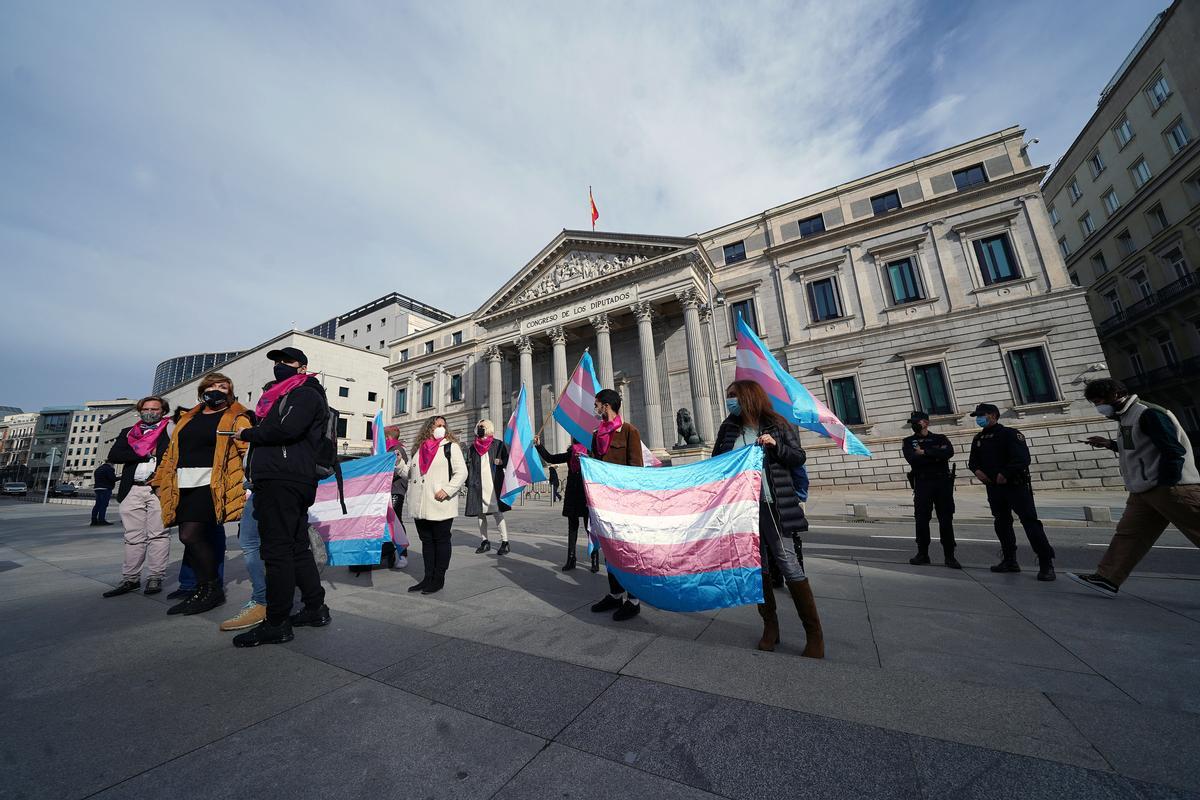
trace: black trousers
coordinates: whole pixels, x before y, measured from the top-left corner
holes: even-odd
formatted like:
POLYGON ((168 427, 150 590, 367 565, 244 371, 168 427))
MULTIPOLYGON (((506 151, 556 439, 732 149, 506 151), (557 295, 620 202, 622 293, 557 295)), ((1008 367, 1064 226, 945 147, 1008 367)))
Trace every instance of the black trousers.
POLYGON ((949 476, 918 476, 914 478, 914 496, 916 541, 919 553, 927 553, 931 542, 930 522, 935 509, 938 519, 940 540, 944 555, 948 557, 953 554, 956 545, 953 530, 953 516, 955 511, 953 482, 949 476))
POLYGON ((1015 557, 1017 550, 1012 515, 1016 514, 1021 523, 1032 549, 1040 560, 1051 560, 1056 555, 1047 538, 1043 525, 1037 515, 1032 488, 1025 484, 986 485, 987 496, 991 512, 994 518, 994 527, 1005 557, 1015 557))
POLYGON ((575 558, 581 519, 586 533, 587 528, 587 517, 568 517, 568 555, 575 558))
POLYGON ((424 567, 424 579, 429 580, 444 580, 451 558, 451 531, 453 519, 436 521, 420 519, 414 519, 415 524, 422 547, 424 567))
POLYGON ((94 490, 95 500, 91 515, 91 521, 106 521, 106 513, 113 491, 112 489, 98 488, 94 490))
POLYGON ((273 625, 280 625, 291 613, 295 589, 299 587, 305 608, 316 609, 324 604, 325 593, 310 545, 307 518, 309 508, 315 500, 316 485, 279 480, 256 480, 254 486, 254 518, 258 521, 261 542, 260 551, 265 567, 267 586, 267 623, 273 625))

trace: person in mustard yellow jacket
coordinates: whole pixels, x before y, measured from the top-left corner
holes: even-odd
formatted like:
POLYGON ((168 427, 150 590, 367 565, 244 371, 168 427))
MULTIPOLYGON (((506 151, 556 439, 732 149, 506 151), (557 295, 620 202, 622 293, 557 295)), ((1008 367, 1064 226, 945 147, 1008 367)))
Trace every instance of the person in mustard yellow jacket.
POLYGON ((230 434, 251 426, 249 411, 235 400, 233 382, 225 375, 213 372, 204 376, 198 384, 198 397, 202 402, 182 416, 175 427, 171 441, 152 482, 160 502, 164 526, 178 525, 180 541, 184 544, 187 558, 196 573, 197 586, 192 594, 168 610, 168 614, 188 615, 206 612, 224 603, 226 598, 216 570, 216 554, 208 540, 208 531, 212 526, 239 520, 246 500, 243 460, 248 445, 230 434))

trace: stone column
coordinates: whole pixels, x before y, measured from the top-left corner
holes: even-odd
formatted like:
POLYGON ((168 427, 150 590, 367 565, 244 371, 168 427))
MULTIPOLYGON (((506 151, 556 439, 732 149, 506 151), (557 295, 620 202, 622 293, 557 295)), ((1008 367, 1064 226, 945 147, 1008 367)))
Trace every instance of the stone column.
MULTIPOLYGON (((1044 275, 1050 291, 1054 291, 1074 288, 1070 280, 1064 260, 1058 246, 1041 193, 1034 192, 1020 197, 1020 203, 1023 208, 1026 222, 1030 230, 1032 241, 1043 265, 1044 275)), ((1014 250, 1018 249, 1015 226, 1011 231, 1014 250)))
POLYGON ((632 308, 637 319, 642 373, 642 381, 646 412, 645 429, 645 439, 650 449, 660 449, 664 448, 662 421, 662 413, 658 380, 658 374, 652 325, 653 307, 649 302, 642 301, 634 304, 632 308))
POLYGON ((437 364, 433 378, 433 408, 437 414, 444 414, 444 409, 447 402, 446 391, 446 384, 445 367, 441 364, 437 364))
POLYGON ((497 345, 490 345, 485 352, 489 372, 487 404, 489 417, 498 431, 502 430, 507 421, 503 417, 503 391, 502 366, 504 358, 503 353, 497 345))
MULTIPOLYGON (((566 336, 564 328, 559 325, 550 329, 548 333, 553 349, 552 367, 553 383, 555 395, 553 402, 557 402, 558 394, 562 392, 566 385, 568 379, 566 357, 566 336)), ((552 423, 551 428, 550 445, 554 452, 562 452, 566 450, 570 440, 569 434, 558 423, 552 423)))
MULTIPOLYGON (((534 422, 535 412, 536 388, 533 384, 532 341, 528 336, 520 336, 515 341, 519 354, 519 361, 520 381, 525 386, 526 392, 527 409, 530 423, 534 430, 537 431, 537 426, 534 422)), ((517 387, 518 394, 521 387, 517 387)))
MULTIPOLYGON (((410 375, 409 381, 408 402, 408 413, 412 415, 413 420, 419 420, 422 413, 420 402, 420 382, 417 374, 415 372, 410 375)), ((409 442, 410 446, 413 443, 409 442)))
POLYGON ((942 284, 950 310, 955 311, 968 306, 967 300, 967 292, 963 287, 961 276, 954 263, 953 256, 943 252, 944 220, 935 220, 926 224, 926 228, 929 233, 939 278, 942 284))
POLYGON ((699 308, 700 300, 698 292, 693 288, 689 288, 676 294, 684 309, 684 317, 690 380, 693 405, 692 413, 697 425, 697 430, 703 442, 712 443, 715 437, 715 432, 710 394, 705 376, 708 360, 706 355, 700 328, 699 308))
POLYGON ((607 313, 602 313, 589 318, 596 331, 597 339, 597 372, 602 388, 614 388, 614 377, 612 360, 609 317, 607 313))

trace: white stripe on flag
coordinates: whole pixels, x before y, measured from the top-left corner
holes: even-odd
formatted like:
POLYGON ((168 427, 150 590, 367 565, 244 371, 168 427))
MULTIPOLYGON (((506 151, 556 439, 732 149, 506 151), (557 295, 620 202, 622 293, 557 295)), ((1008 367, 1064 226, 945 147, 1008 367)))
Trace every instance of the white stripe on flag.
POLYGON ((315 503, 310 508, 308 517, 311 525, 324 521, 335 521, 344 517, 367 516, 383 517, 391 499, 390 493, 376 493, 353 496, 347 496, 345 500, 347 513, 343 514, 340 502, 336 499, 315 503))
POLYGON ((746 500, 726 504, 701 513, 678 515, 654 516, 622 513, 606 509, 601 512, 601 519, 593 508, 591 514, 592 534, 611 539, 646 545, 668 545, 719 537, 733 533, 758 531, 759 500, 746 500))

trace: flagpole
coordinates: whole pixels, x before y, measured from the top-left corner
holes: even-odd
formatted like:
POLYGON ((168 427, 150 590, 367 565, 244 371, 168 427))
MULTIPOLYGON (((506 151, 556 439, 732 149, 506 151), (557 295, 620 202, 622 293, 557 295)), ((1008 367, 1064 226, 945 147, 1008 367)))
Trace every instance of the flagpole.
MULTIPOLYGON (((556 396, 555 409, 570 384, 571 378, 582 362, 583 357, 582 355, 577 363, 576 368, 572 369, 568 374, 567 380, 560 391, 556 396)), ((543 422, 535 434, 535 438, 540 436, 546 426, 553 417, 553 409, 550 414, 543 422)), ((585 346, 584 354, 586 354, 591 350, 585 346)))

